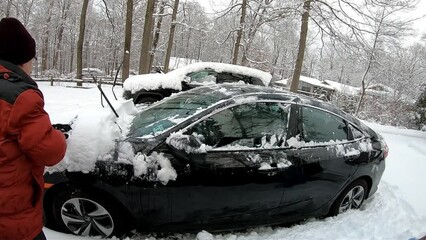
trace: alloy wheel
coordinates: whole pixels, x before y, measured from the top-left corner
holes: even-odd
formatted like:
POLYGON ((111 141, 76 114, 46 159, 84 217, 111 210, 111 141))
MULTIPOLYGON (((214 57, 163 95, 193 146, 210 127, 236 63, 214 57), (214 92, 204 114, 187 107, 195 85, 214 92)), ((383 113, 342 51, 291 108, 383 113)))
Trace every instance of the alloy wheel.
POLYGON ((365 192, 363 187, 359 185, 357 185, 348 192, 343 199, 343 200, 340 205, 339 209, 339 213, 345 212, 346 211, 350 209, 358 209, 361 205, 363 201, 365 196, 365 192))
POLYGON ((71 198, 65 202, 62 206, 61 211, 61 216, 64 223, 67 228, 72 232, 77 235, 86 236, 95 236, 108 237, 113 232, 114 228, 114 223, 113 219, 111 215, 103 206, 96 202, 86 198, 71 198))

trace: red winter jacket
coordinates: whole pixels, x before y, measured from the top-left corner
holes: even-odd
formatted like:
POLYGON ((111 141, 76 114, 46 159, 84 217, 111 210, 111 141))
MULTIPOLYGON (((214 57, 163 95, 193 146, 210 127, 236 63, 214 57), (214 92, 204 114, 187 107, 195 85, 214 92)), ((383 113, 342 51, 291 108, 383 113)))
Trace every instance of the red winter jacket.
POLYGON ((37 85, 24 71, 14 64, 0 60, 0 240, 31 240, 39 234, 43 227, 42 216, 42 197, 44 181, 43 174, 45 166, 55 165, 63 158, 66 150, 66 143, 64 135, 52 127, 48 114, 44 111, 44 98, 37 85))

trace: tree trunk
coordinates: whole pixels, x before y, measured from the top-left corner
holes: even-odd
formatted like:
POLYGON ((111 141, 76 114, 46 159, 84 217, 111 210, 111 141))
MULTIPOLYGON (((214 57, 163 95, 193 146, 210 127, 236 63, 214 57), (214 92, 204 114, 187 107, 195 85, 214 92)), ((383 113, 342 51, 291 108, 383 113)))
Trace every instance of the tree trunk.
POLYGON ((247 0, 243 0, 242 6, 241 9, 240 25, 238 31, 236 40, 234 46, 234 50, 233 55, 232 64, 237 64, 237 61, 239 53, 239 49, 241 41, 243 35, 243 31, 245 22, 246 9, 247 5, 247 0))
MULTIPOLYGON (((89 0, 84 0, 83 3, 80 20, 79 36, 77 44, 77 79, 82 79, 82 59, 84 38, 85 30, 85 25, 87 12, 89 0)), ((77 82, 77 86, 82 86, 82 81, 78 81, 80 82, 77 82)))
POLYGON ((130 61, 131 39, 132 35, 132 28, 133 8, 133 0, 127 0, 127 11, 126 15, 125 36, 124 49, 123 58, 122 79, 123 82, 129 77, 130 61))
POLYGON ((153 16, 155 4, 155 0, 148 0, 144 24, 143 38, 142 42, 140 59, 139 64, 139 74, 146 74, 150 72, 150 59, 153 34, 152 29, 153 31, 153 16))
POLYGON ((149 68, 151 69, 152 67, 156 52, 156 51, 160 37, 160 32, 162 24, 163 17, 165 6, 165 2, 166 1, 162 0, 161 1, 159 4, 159 8, 158 15, 159 15, 154 33, 154 37, 152 46, 152 50, 154 54, 150 55, 150 63, 149 68))
POLYGON ((290 87, 290 91, 296 93, 298 89, 299 82, 303 64, 305 48, 306 48, 306 42, 308 29, 309 13, 311 7, 310 5, 312 0, 306 0, 304 1, 304 5, 303 7, 304 11, 302 15, 302 19, 300 35, 299 44, 298 55, 296 60, 295 69, 294 69, 292 81, 290 87))
POLYGON ((179 4, 179 0, 175 0, 174 5, 172 16, 172 24, 171 24, 169 36, 167 49, 166 52, 166 56, 164 62, 164 72, 167 73, 169 69, 169 63, 171 55, 173 44, 174 35, 175 31, 176 23, 175 24, 177 12, 179 4))
POLYGON ((52 10, 54 6, 55 0, 50 0, 50 2, 48 10, 46 22, 43 31, 43 41, 41 57, 41 62, 42 70, 41 68, 42 75, 48 68, 49 45, 50 25, 52 14, 52 10))
POLYGON ((69 10, 71 5, 71 2, 67 2, 66 4, 64 1, 64 5, 62 9, 61 16, 61 22, 58 28, 58 32, 56 46, 54 50, 53 64, 53 68, 56 69, 57 69, 59 61, 59 53, 61 50, 61 46, 64 30, 64 26, 67 19, 69 10))
POLYGON ((259 27, 262 25, 262 21, 266 10, 266 6, 270 4, 273 1, 269 0, 263 4, 259 4, 258 8, 254 14, 253 20, 249 27, 247 41, 243 51, 242 56, 241 65, 246 66, 248 61, 247 54, 250 51, 251 45, 259 27))
POLYGON ((71 38, 70 41, 71 41, 70 44, 70 57, 69 68, 69 72, 72 72, 73 70, 74 53, 75 51, 74 52, 75 44, 75 39, 76 37, 74 33, 72 33, 70 37, 71 38))

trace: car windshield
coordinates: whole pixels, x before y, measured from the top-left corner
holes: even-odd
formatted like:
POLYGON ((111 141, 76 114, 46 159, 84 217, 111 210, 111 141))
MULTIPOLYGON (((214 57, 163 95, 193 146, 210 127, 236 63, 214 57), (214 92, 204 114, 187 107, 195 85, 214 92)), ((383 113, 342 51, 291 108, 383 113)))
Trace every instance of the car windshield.
POLYGON ((226 98, 224 94, 218 91, 211 92, 210 94, 207 94, 200 89, 193 89, 196 91, 190 91, 171 97, 164 101, 158 104, 140 112, 133 120, 130 128, 129 135, 131 137, 151 137, 156 136, 182 122, 186 119, 219 101, 222 99, 226 98))

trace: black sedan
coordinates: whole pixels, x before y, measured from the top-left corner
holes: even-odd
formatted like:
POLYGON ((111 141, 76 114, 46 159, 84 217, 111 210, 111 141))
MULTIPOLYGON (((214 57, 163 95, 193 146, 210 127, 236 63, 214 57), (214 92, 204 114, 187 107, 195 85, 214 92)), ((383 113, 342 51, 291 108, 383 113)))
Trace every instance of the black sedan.
POLYGON ((264 225, 272 225, 298 221, 311 217, 333 216, 352 208, 359 208, 365 199, 375 193, 385 168, 385 161, 388 151, 386 144, 378 134, 355 118, 326 103, 300 95, 259 86, 222 84, 200 87, 174 95, 159 102, 142 111, 134 118, 126 139, 118 142, 109 160, 99 160, 94 171, 88 173, 68 172, 45 174, 49 188, 45 191, 44 206, 47 226, 54 229, 71 232, 78 235, 110 237, 120 235, 134 229, 143 232, 163 232, 232 230, 264 225), (130 149, 133 159, 123 162, 123 149, 130 149))

